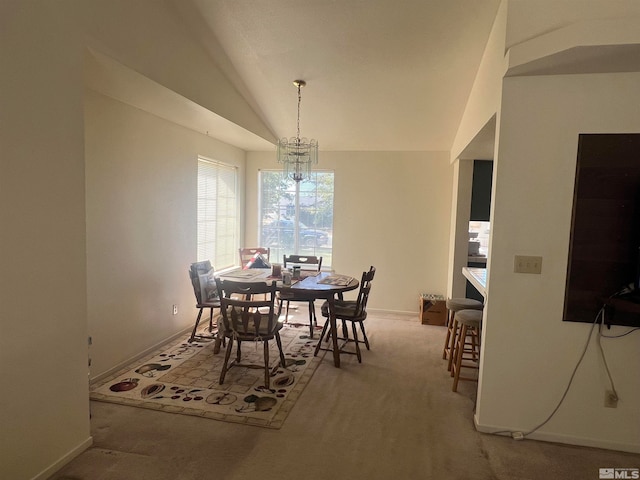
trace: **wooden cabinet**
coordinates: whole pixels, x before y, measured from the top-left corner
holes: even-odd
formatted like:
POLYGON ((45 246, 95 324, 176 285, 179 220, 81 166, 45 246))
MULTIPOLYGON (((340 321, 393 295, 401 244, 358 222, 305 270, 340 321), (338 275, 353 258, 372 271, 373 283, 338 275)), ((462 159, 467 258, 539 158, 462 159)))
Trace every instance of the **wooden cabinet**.
POLYGON ((427 324, 430 325, 438 325, 442 326, 446 325, 447 315, 446 302, 443 296, 431 296, 423 295, 419 297, 420 305, 420 318, 423 325, 427 324))

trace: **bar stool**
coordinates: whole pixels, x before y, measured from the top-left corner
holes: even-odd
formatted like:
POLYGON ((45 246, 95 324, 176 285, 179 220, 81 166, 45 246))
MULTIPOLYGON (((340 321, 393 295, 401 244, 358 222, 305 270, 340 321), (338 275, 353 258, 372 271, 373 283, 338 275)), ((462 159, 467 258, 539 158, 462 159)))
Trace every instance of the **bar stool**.
POLYGON ((458 326, 455 318, 456 312, 467 309, 476 310, 483 310, 483 303, 477 300, 468 298, 451 298, 446 301, 447 313, 447 331, 443 351, 443 359, 449 359, 447 368, 450 372, 453 359, 452 351, 455 343, 455 338, 458 326))
POLYGON ((457 333, 452 354, 454 359, 451 370, 451 375, 454 379, 452 389, 456 393, 459 380, 477 381, 477 378, 463 377, 460 374, 462 368, 475 369, 479 369, 480 338, 480 332, 482 321, 483 312, 479 310, 461 310, 457 312, 456 319, 461 327, 457 333), (472 363, 462 363, 471 359, 472 363))

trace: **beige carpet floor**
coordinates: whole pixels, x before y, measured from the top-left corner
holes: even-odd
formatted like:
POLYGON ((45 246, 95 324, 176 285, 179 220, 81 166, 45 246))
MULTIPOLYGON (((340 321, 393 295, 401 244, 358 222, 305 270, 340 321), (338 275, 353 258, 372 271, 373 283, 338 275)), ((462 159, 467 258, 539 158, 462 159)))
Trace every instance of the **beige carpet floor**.
POLYGON ((362 365, 352 356, 343 356, 341 369, 334 368, 329 354, 325 357, 281 429, 274 430, 92 401, 92 433, 95 444, 52 478, 56 480, 238 480, 341 479, 546 480, 598 480, 600 467, 640 467, 640 455, 527 440, 517 441, 503 437, 478 433, 473 426, 475 383, 463 382, 458 393, 451 392, 451 380, 440 354, 445 332, 443 327, 423 326, 413 317, 373 314, 366 320, 372 350, 364 352, 362 365))

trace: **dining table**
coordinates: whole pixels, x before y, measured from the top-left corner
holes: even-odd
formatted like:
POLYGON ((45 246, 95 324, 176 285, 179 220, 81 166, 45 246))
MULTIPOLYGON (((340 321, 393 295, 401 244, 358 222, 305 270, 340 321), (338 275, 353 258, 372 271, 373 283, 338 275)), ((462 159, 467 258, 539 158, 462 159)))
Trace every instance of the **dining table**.
MULTIPOLYGON (((328 304, 330 333, 332 342, 333 361, 336 368, 340 368, 340 349, 338 345, 337 324, 335 313, 335 297, 342 298, 343 293, 357 289, 360 283, 358 279, 350 276, 327 271, 316 272, 302 270, 300 278, 292 280, 290 285, 284 284, 281 279, 272 277, 270 269, 249 269, 227 272, 219 276, 222 278, 237 281, 245 281, 250 282, 263 281, 267 282, 276 280, 276 287, 278 291, 289 291, 295 294, 296 298, 312 300, 326 300, 328 304)), ((317 347, 313 355, 317 355, 319 349, 317 347)))

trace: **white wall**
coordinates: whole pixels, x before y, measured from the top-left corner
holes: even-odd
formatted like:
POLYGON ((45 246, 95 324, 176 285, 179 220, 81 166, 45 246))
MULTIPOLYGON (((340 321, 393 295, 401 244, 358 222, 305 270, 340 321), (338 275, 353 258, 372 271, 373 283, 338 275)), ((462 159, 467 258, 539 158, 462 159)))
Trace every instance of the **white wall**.
MULTIPOLYGON (((508 0, 508 17, 505 42, 507 49, 528 41, 571 26, 589 25, 593 29, 593 21, 600 22, 615 19, 635 19, 635 26, 631 25, 629 29, 609 32, 619 36, 629 34, 637 36, 637 20, 640 15, 640 3, 636 0, 610 0, 606 1, 598 0, 537 0, 533 2, 529 0, 508 0)), ((588 35, 600 35, 600 31, 584 32, 588 35)))
POLYGON ((82 15, 82 2, 70 2, 72 9, 59 9, 57 2, 4 2, 0 3, 0 92, 0 169, 0 380, 7 390, 0 401, 0 478, 18 480, 47 477, 65 461, 91 444, 87 387, 87 345, 85 255, 85 221, 82 108, 82 34, 78 20, 82 15))
POLYGON ((87 172, 90 199, 86 207, 89 218, 85 225, 84 110, 83 59, 88 46, 214 110, 265 139, 273 136, 182 24, 170 1, 107 2, 100 0, 0 1, 1 107, 2 162, 0 216, 1 380, 18 394, 3 397, 0 412, 2 424, 0 478, 16 479, 46 478, 92 443, 89 429, 87 317, 91 318, 94 340, 95 367, 100 370, 192 323, 195 315, 187 272, 192 231, 184 228, 190 222, 191 206, 184 196, 188 181, 187 156, 197 152, 241 161, 238 152, 204 137, 178 131, 177 126, 109 104, 103 118, 93 110, 102 99, 88 99, 88 150, 94 149, 87 172), (147 283, 153 287, 137 290, 128 279, 140 280, 145 268, 173 278, 147 283), (165 304, 179 303, 179 316, 167 318, 165 304), (93 216, 102 209, 106 209, 107 228, 93 216), (116 195, 104 190, 107 183, 117 189, 116 195), (100 171, 114 176, 95 180, 100 171), (107 240, 113 241, 111 252, 105 254, 107 240), (148 250, 139 247, 150 240, 154 241, 148 250), (141 226, 125 232, 127 223, 141 226), (151 293, 157 295, 157 303, 150 302, 151 293), (168 162, 171 156, 178 157, 175 165, 168 162), (115 213, 114 204, 123 210, 115 213))
POLYGON ((505 33, 507 26, 508 1, 503 1, 499 8, 468 101, 449 155, 452 161, 458 158, 464 150, 499 110, 501 97, 501 79, 504 74, 505 60, 505 33))
POLYGON ((142 75, 208 109, 220 116, 272 142, 275 137, 220 69, 196 38, 195 32, 189 30, 182 20, 180 11, 171 0, 106 1, 102 0, 87 0, 91 6, 87 8, 86 31, 88 45, 142 75))
MULTIPOLYGON (((445 294, 448 263, 449 229, 453 167, 449 164, 447 152, 321 152, 318 168, 335 171, 333 267, 336 271, 358 277, 373 264, 377 272, 369 303, 370 308, 393 311, 418 312, 418 297, 420 293, 445 294)), ((274 152, 249 152, 247 159, 247 212, 246 239, 249 243, 257 241, 257 185, 259 169, 279 169, 274 152)))
MULTIPOLYGON (((453 207, 451 213, 450 256, 447 285, 447 296, 452 297, 466 295, 466 280, 462 274, 462 267, 466 266, 468 257, 468 226, 470 210, 472 178, 472 163, 469 151, 477 151, 477 142, 483 144, 490 141, 490 136, 485 132, 494 130, 493 123, 499 114, 501 98, 502 78, 505 66, 505 36, 509 2, 503 1, 499 6, 485 50, 450 152, 450 161, 456 165, 456 171, 453 182, 453 207)), ((480 159, 490 159, 483 155, 480 159)), ((479 150, 487 150, 484 146, 479 150)))
MULTIPOLYGON (((488 294, 483 337, 483 367, 475 419, 481 431, 508 430, 527 431, 543 421, 552 411, 560 399, 587 339, 590 325, 562 322, 578 133, 619 133, 640 131, 639 93, 640 74, 573 75, 508 78, 504 81, 498 154, 494 166, 496 170, 488 294), (513 274, 513 257, 518 254, 543 256, 542 275, 513 274)), ((564 404, 551 421, 531 437, 556 441, 640 452, 640 337, 637 333, 619 339, 603 341, 604 351, 620 397, 617 409, 604 408, 604 393, 609 385, 593 339, 564 404)), ((607 334, 616 335, 629 329, 614 326, 607 334)))
MULTIPOLYGON (((91 92, 86 96, 87 160, 87 199, 89 332, 93 339, 91 377, 95 378, 191 325, 195 317, 193 293, 187 275, 188 264, 196 260, 196 178, 197 156, 201 155, 239 165, 240 196, 243 201, 244 152, 214 139, 216 135, 215 126, 203 128, 210 136, 200 134, 172 123, 171 101, 184 96, 186 104, 176 112, 181 115, 191 111, 197 121, 199 110, 191 107, 192 101, 266 139, 273 136, 181 19, 181 12, 171 0, 141 0, 134 2, 108 2, 92 0, 85 16, 86 44, 93 51, 111 58, 90 75, 104 74, 104 78, 89 80, 110 95, 123 94, 121 82, 133 77, 121 73, 131 71, 149 80, 159 102, 167 101, 166 109, 153 104, 168 121, 91 92), (172 316, 172 304, 178 305, 178 315, 172 316)), ((150 91, 139 92, 147 102, 150 91)), ((125 98, 137 91, 127 89, 125 98)))
MULTIPOLYGON (((605 8, 597 1, 571 2, 548 1, 543 9, 524 0, 508 0, 501 4, 488 45, 451 153, 452 161, 470 144, 491 113, 497 113, 496 138, 492 208, 492 226, 488 270, 488 290, 476 422, 479 429, 485 431, 507 430, 528 431, 544 421, 559 401, 587 337, 589 325, 561 322, 567 263, 570 219, 578 133, 638 131, 637 75, 581 75, 548 77, 510 78, 502 80, 506 70, 505 45, 518 45, 584 19, 637 17, 637 2, 621 1, 605 8), (513 274, 514 254, 543 255, 543 275, 513 274)), ((635 451, 640 449, 638 370, 640 351, 637 338, 625 337, 618 340, 604 340, 604 348, 622 399, 617 409, 603 408, 604 391, 608 386, 601 360, 597 358, 593 341, 564 404, 554 418, 532 438, 635 451)), ((610 38, 612 31, 591 32, 590 40, 599 35, 610 38)))
POLYGON ((451 222, 449 242, 449 267, 447 283, 448 287, 447 298, 466 296, 466 279, 462 274, 462 268, 468 266, 469 227, 473 181, 473 161, 461 159, 453 163, 454 171, 451 216, 451 222))
POLYGON ((187 272, 190 263, 196 261, 196 217, 197 161, 199 155, 237 165, 240 182, 239 197, 243 197, 244 160, 245 153, 241 150, 174 124, 92 91, 87 91, 85 100, 86 157, 88 314, 89 332, 94 342, 90 350, 92 359, 91 378, 100 375, 193 324, 196 313, 194 296, 187 272), (172 315, 172 304, 178 305, 178 315, 172 315))

